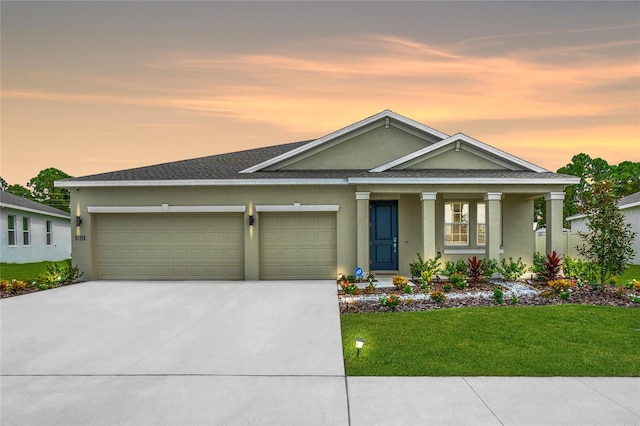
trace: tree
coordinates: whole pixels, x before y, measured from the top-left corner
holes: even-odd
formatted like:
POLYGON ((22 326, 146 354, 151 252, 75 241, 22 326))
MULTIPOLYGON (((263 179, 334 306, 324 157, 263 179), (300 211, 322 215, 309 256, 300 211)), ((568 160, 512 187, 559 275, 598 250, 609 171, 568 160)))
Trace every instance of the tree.
POLYGON ((30 191, 28 189, 21 185, 17 184, 14 184, 7 186, 6 191, 7 192, 32 200, 33 198, 30 191))
POLYGON ((48 168, 43 170, 35 177, 28 182, 27 186, 32 188, 31 192, 34 200, 39 202, 62 210, 69 211, 70 195, 68 189, 55 187, 54 182, 57 180, 70 178, 71 176, 55 168, 48 168))
POLYGON ((4 191, 8 188, 8 184, 1 176, 0 178, 0 190, 4 191))
POLYGON ((620 211, 617 204, 620 197, 616 195, 614 183, 610 181, 594 182, 589 193, 585 195, 584 201, 580 211, 586 215, 588 233, 579 235, 585 241, 583 245, 578 247, 578 252, 591 262, 599 266, 600 276, 600 283, 603 284, 614 275, 623 273, 634 254, 631 244, 636 234, 630 230, 632 225, 625 223, 624 216, 620 211))

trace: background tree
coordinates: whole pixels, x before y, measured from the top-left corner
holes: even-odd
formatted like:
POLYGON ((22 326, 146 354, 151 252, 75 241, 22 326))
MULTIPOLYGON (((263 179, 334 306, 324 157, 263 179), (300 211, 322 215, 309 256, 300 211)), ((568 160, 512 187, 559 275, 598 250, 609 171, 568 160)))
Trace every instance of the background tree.
POLYGON ((31 194, 33 199, 43 204, 69 212, 70 195, 68 189, 55 187, 53 183, 57 180, 70 178, 71 176, 55 168, 48 168, 43 170, 35 177, 28 182, 27 186, 31 188, 31 194))
POLYGON ((8 185, 8 184, 1 176, 0 179, 0 190, 5 191, 7 189, 8 185))
POLYGON ((600 276, 600 283, 603 284, 614 275, 618 275, 623 273, 634 254, 631 244, 636 234, 630 230, 632 225, 625 223, 624 216, 620 211, 617 204, 620 197, 616 195, 614 182, 606 181, 593 183, 589 192, 585 194, 580 212, 586 215, 588 233, 579 235, 585 241, 583 245, 578 247, 578 252, 591 262, 599 266, 600 276))
POLYGON ((11 184, 13 185, 8 185, 5 191, 31 200, 33 198, 30 191, 25 187, 21 185, 15 184, 11 184))

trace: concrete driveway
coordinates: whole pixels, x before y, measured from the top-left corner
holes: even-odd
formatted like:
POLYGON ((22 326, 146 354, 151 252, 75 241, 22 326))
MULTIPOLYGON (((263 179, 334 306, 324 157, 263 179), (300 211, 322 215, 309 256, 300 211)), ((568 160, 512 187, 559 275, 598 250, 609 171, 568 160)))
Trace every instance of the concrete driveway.
POLYGON ((2 424, 303 424, 348 424, 347 402, 335 282, 329 281, 285 282, 101 282, 90 282, 3 300, 1 316, 2 424))
POLYGON ((0 425, 250 425, 491 425, 640 424, 640 378, 504 377, 345 377, 335 283, 331 281, 299 282, 100 282, 82 284, 1 300, 0 425))

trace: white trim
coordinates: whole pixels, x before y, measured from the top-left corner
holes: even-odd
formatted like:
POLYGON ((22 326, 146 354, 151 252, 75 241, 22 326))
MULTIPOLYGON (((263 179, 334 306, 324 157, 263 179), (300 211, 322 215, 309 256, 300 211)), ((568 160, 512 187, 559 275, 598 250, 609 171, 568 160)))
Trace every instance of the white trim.
POLYGON ((51 213, 40 210, 28 208, 23 207, 5 203, 0 203, 0 208, 8 208, 16 210, 48 216, 56 217, 69 220, 71 219, 70 215, 66 216, 62 214, 51 213))
POLYGON ((422 131, 443 139, 448 137, 448 135, 393 112, 389 110, 385 110, 372 116, 333 132, 302 146, 275 157, 241 171, 240 173, 252 173, 258 171, 275 164, 318 146, 328 141, 345 135, 367 125, 384 118, 391 118, 412 127, 414 127, 422 131))
MULTIPOLYGON (((476 248, 449 248, 445 247, 444 252, 444 254, 472 254, 476 255, 480 254, 482 255, 486 254, 486 250, 482 248, 474 249, 476 248)), ((504 254, 504 250, 502 247, 499 252, 500 254, 504 254)))
POLYGON ((461 140, 482 151, 488 152, 502 160, 518 165, 528 170, 540 173, 544 172, 548 172, 548 170, 514 156, 484 143, 474 138, 468 136, 462 133, 458 133, 432 145, 414 152, 382 165, 370 170, 370 172, 382 172, 439 149, 451 144, 456 144, 461 140))
POLYGON ((578 215, 573 215, 566 218, 566 221, 570 221, 578 219, 586 218, 588 216, 585 214, 576 214, 578 215))
POLYGON ((357 200, 369 200, 370 198, 370 192, 355 192, 356 201, 357 200))
POLYGON ((621 206, 619 206, 619 210, 622 210, 634 207, 636 207, 640 206, 640 201, 636 201, 638 202, 628 203, 630 204, 625 204, 621 206))
POLYGON ((486 193, 484 196, 483 200, 486 201, 500 201, 502 197, 502 193, 486 193))
POLYGON ((255 205, 255 211, 260 213, 261 212, 335 212, 339 211, 340 205, 303 205, 299 203, 295 203, 291 205, 255 205))
POLYGON ((169 206, 167 203, 159 206, 88 206, 87 209, 88 213, 242 213, 246 211, 246 206, 169 206))
POLYGON ((563 192, 550 192, 546 194, 545 193, 544 199, 545 201, 556 200, 564 200, 565 196, 565 193, 563 192))
POLYGON ((70 182, 58 181, 54 183, 56 187, 72 188, 95 187, 154 187, 177 186, 257 186, 261 185, 265 186, 290 185, 344 185, 348 184, 347 179, 329 179, 325 178, 311 179, 303 179, 287 178, 285 179, 224 179, 216 180, 212 179, 194 180, 140 180, 118 181, 82 181, 70 182))
POLYGON ((422 192, 420 195, 420 201, 429 201, 436 200, 437 196, 437 192, 422 192))
POLYGON ((579 183, 579 178, 552 178, 548 179, 526 178, 449 178, 445 177, 429 178, 379 178, 360 177, 356 178, 348 178, 348 184, 554 184, 571 185, 579 183))

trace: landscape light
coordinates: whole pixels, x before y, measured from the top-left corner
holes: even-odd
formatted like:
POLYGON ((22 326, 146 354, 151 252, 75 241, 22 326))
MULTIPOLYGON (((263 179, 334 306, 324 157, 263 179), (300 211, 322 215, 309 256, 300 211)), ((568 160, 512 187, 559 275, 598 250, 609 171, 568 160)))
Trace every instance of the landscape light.
POLYGON ((357 351, 357 358, 359 355, 360 351, 363 347, 365 342, 362 338, 356 338, 355 341, 355 343, 357 351))

